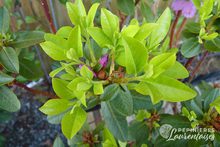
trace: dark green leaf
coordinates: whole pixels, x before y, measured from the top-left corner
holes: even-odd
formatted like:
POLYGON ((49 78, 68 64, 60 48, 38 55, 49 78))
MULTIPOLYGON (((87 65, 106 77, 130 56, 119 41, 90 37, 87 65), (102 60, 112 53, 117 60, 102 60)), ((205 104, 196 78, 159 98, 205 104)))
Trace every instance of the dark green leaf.
POLYGON ((181 48, 181 52, 184 57, 189 58, 196 56, 201 52, 201 51, 200 47, 201 48, 197 38, 190 38, 184 41, 182 46, 181 48))
POLYGON ((102 102, 101 105, 101 110, 105 121, 108 128, 113 135, 118 139, 122 141, 127 141, 128 133, 128 126, 127 122, 126 117, 125 117, 121 115, 117 112, 114 109, 113 111, 112 105, 108 102, 102 102))
POLYGON ((19 110, 20 108, 20 104, 19 100, 18 100, 16 95, 8 88, 4 86, 0 86, 0 108, 7 111, 11 112, 15 112, 19 110))
POLYGON ((2 72, 0 72, 0 86, 1 86, 8 83, 12 82, 14 79, 14 78, 2 72))
POLYGON ((135 5, 133 0, 117 0, 117 3, 119 10, 123 12, 128 15, 133 15, 134 13, 135 5))
POLYGON ((63 142, 59 136, 57 136, 53 144, 53 147, 65 147, 64 143, 63 142))
POLYGON ((18 57, 14 49, 10 47, 7 47, 3 48, 0 52, 0 64, 1 64, 5 67, 7 71, 17 73, 19 73, 19 64, 18 57))
POLYGON ((2 7, 0 9, 0 33, 6 33, 8 31, 10 23, 10 18, 9 13, 7 9, 8 8, 2 7))
POLYGON ((16 39, 14 41, 10 42, 10 44, 9 45, 15 48, 26 48, 37 44, 42 42, 43 40, 44 42, 44 33, 40 31, 23 31, 25 32, 20 32, 16 33, 16 39))
POLYGON ((207 50, 216 52, 220 52, 220 45, 219 47, 220 41, 220 37, 215 38, 214 40, 206 41, 204 45, 207 50))

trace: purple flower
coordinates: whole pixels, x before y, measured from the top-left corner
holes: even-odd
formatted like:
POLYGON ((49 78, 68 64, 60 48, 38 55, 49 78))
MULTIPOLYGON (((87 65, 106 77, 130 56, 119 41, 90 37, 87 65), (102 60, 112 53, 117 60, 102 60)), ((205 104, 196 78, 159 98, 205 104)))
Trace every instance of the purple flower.
POLYGON ((100 60, 99 61, 99 62, 102 66, 103 68, 107 66, 108 62, 108 55, 107 54, 103 56, 102 56, 100 60))
POLYGON ((183 16, 187 18, 191 18, 194 17, 194 16, 196 12, 196 8, 192 2, 191 0, 174 0, 171 6, 174 11, 177 11, 175 12, 181 11, 183 16))

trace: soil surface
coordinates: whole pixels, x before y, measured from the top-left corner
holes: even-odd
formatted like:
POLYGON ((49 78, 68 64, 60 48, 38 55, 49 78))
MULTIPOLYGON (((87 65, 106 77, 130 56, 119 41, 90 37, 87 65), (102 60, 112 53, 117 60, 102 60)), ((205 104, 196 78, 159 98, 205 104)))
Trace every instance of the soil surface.
POLYGON ((20 96, 18 96, 20 100, 21 104, 21 110, 13 114, 13 116, 12 120, 8 121, 7 123, 3 124, 3 128, 1 128, 1 133, 6 139, 4 147, 52 147, 54 139, 55 139, 58 134, 65 142, 65 140, 61 132, 60 127, 59 125, 55 125, 48 123, 46 116, 43 114, 38 110, 39 108, 42 104, 39 100, 40 99, 35 99, 31 93, 27 93, 27 92, 20 89, 16 91, 16 95, 18 92, 20 96))

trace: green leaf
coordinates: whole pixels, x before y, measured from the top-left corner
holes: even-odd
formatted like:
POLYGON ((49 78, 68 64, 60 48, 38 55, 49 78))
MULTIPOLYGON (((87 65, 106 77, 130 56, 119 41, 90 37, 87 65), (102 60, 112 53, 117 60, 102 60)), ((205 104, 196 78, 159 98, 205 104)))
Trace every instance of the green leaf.
POLYGON ((69 99, 73 98, 75 97, 73 92, 67 88, 67 85, 70 84, 66 81, 61 79, 55 78, 53 78, 52 81, 52 85, 55 92, 60 98, 69 99))
POLYGON ((141 10, 141 14, 143 15, 147 22, 153 22, 154 18, 154 14, 153 13, 150 6, 146 3, 143 1, 141 1, 141 8, 140 6, 141 10))
POLYGON ((103 147, 105 146, 106 147, 117 147, 117 145, 116 141, 114 137, 111 133, 107 128, 104 128, 103 133, 103 140, 106 142, 103 143, 103 147))
POLYGON ((126 86, 122 86, 124 87, 120 87, 118 93, 117 91, 117 96, 112 95, 115 96, 109 100, 109 102, 112 107, 112 109, 113 109, 118 112, 122 115, 124 116, 128 116, 132 114, 133 112, 133 101, 132 96, 130 92, 127 88, 126 86))
POLYGON ((66 138, 70 139, 74 136, 76 135, 76 134, 81 128, 85 122, 87 117, 87 113, 80 107, 75 107, 73 111, 71 112, 66 113, 63 118, 61 123, 62 131, 66 138))
POLYGON ((7 9, 8 8, 3 7, 1 7, 0 10, 0 33, 7 33, 8 29, 9 31, 10 19, 9 13, 7 9))
POLYGON ((9 45, 15 48, 25 48, 35 45, 44 41, 44 32, 38 31, 23 31, 25 32, 20 32, 16 33, 16 39, 9 43, 9 45))
POLYGON ((126 27, 123 27, 122 32, 121 30, 121 34, 126 36, 133 37, 135 36, 140 29, 141 28, 137 25, 130 25, 126 27))
POLYGON ((93 89, 95 95, 99 95, 103 94, 104 90, 103 89, 103 84, 101 83, 95 83, 94 82, 93 89))
POLYGON ((14 49, 10 47, 3 47, 5 48, 1 49, 0 54, 0 63, 4 66, 7 71, 15 73, 19 73, 19 64, 18 57, 14 49))
POLYGON ((109 39, 109 37, 102 31, 103 30, 97 27, 92 27, 87 29, 88 32, 99 46, 103 48, 103 47, 107 47, 108 45, 112 45, 112 41, 109 39))
POLYGON ((57 115, 65 111, 69 108, 69 101, 65 99, 50 99, 52 100, 48 100, 43 106, 38 109, 45 114, 50 115, 57 115))
POLYGON ((101 96, 102 101, 106 101, 110 99, 114 99, 118 94, 120 90, 120 88, 118 84, 110 84, 112 85, 107 85, 109 86, 105 87, 104 92, 101 96))
POLYGON ((21 105, 16 95, 8 88, 4 86, 0 86, 0 108, 7 111, 11 112, 15 112, 19 110, 21 106, 21 105))
POLYGON ((56 35, 57 35, 64 38, 68 38, 71 31, 72 31, 72 27, 68 26, 64 26, 60 28, 56 33, 56 35))
POLYGON ((79 26, 75 26, 72 30, 70 34, 68 39, 69 47, 74 49, 76 51, 78 58, 83 56, 82 44, 81 35, 80 27, 79 26))
POLYGON ((195 5, 197 9, 199 9, 201 4, 201 1, 199 0, 192 0, 192 1, 194 5, 194 7, 195 5))
POLYGON ((77 90, 79 91, 82 90, 80 91, 85 91, 89 90, 92 86, 92 84, 88 82, 81 82, 77 84, 77 90))
POLYGON ((159 18, 156 23, 158 24, 158 25, 157 29, 153 31, 149 37, 148 43, 148 47, 151 49, 152 49, 157 46, 158 46, 158 45, 166 36, 169 30, 170 25, 171 21, 171 12, 169 8, 167 8, 162 14, 159 18))
POLYGON ((94 78, 93 77, 93 72, 85 65, 81 67, 83 68, 80 69, 80 74, 84 77, 90 79, 94 78))
POLYGON ((117 3, 117 5, 120 11, 121 11, 128 15, 133 15, 134 14, 135 6, 134 1, 132 0, 118 0, 117 3))
POLYGON ((103 31, 108 37, 112 38, 114 34, 114 33, 119 31, 119 20, 117 16, 113 14, 109 11, 106 9, 102 8, 101 11, 101 24, 103 31))
POLYGON ((82 2, 82 0, 76 0, 74 4, 70 2, 67 2, 66 5, 68 14, 71 21, 74 25, 79 25, 81 21, 81 18, 85 16, 86 16, 86 12, 84 6, 82 2))
POLYGON ((180 63, 176 61, 174 65, 167 69, 163 74, 164 75, 168 76, 175 79, 183 79, 188 77, 189 75, 189 73, 187 69, 180 63))
POLYGON ((35 80, 41 78, 43 76, 43 72, 39 61, 31 60, 25 59, 27 58, 21 57, 19 55, 19 60, 20 72, 19 70, 20 75, 21 75, 27 79, 31 80, 35 80))
POLYGON ((52 124, 60 124, 63 117, 65 113, 62 113, 57 115, 47 116, 47 118, 48 122, 52 124))
POLYGON ((14 78, 2 72, 0 72, 0 86, 4 85, 13 81, 14 79, 14 78))
POLYGON ((147 62, 148 56, 147 50, 143 44, 136 40, 130 37, 128 37, 124 36, 125 54, 126 66, 126 70, 128 74, 136 74, 141 71, 142 71, 147 62))
POLYGON ((130 140, 134 141, 135 143, 136 141, 136 146, 141 146, 141 144, 146 143, 147 145, 148 141, 149 140, 145 139, 149 137, 149 130, 147 126, 143 121, 141 122, 134 121, 130 124, 129 129, 129 136, 130 140))
POLYGON ((219 47, 220 41, 220 37, 216 37, 218 38, 213 39, 215 40, 205 41, 204 47, 205 45, 205 48, 209 51, 220 52, 220 45, 219 47))
POLYGON ((58 35, 53 34, 49 33, 46 33, 44 36, 45 40, 53 43, 57 46, 66 50, 68 50, 70 48, 67 40, 64 38, 58 35))
POLYGON ((51 42, 47 41, 40 44, 40 45, 46 54, 52 58, 52 59, 60 61, 61 60, 65 60, 67 59, 66 55, 66 51, 68 50, 66 50, 62 48, 61 48, 55 44, 51 42))
POLYGON ((57 136, 53 144, 53 147, 65 147, 65 146, 62 140, 59 136, 57 136))
POLYGON ((177 102, 184 101, 194 98, 197 94, 196 92, 184 84, 179 81, 175 79, 169 78, 171 77, 163 76, 162 75, 154 79, 152 79, 146 80, 145 84, 146 84, 149 90, 148 93, 151 97, 153 103, 156 103, 162 100, 173 102, 177 102))
POLYGON ((142 25, 137 33, 134 37, 135 38, 140 41, 142 41, 148 37, 151 33, 152 32, 156 29, 157 29, 157 24, 153 23, 146 23, 142 25))
POLYGON ((95 25, 93 23, 98 6, 99 8, 99 3, 96 3, 92 5, 88 13, 87 18, 88 25, 89 27, 93 27, 95 25))
POLYGON ((101 110, 106 124, 108 128, 114 136, 115 137, 120 140, 122 141, 126 141, 128 136, 128 126, 127 122, 126 117, 125 117, 121 115, 117 112, 113 110, 112 105, 108 102, 102 102, 101 105, 101 110))
POLYGON ((201 52, 201 51, 200 47, 201 48, 197 38, 191 38, 187 39, 187 40, 183 42, 183 44, 181 48, 181 52, 184 57, 189 58, 196 56, 201 52))
POLYGON ((157 56, 156 56, 150 60, 150 64, 153 65, 153 77, 157 77, 158 76, 169 68, 173 66, 175 64, 176 60, 176 54, 174 53, 165 53, 161 54, 157 56))
POLYGON ((215 107, 216 111, 220 114, 220 97, 217 97, 211 104, 210 102, 210 106, 215 107))

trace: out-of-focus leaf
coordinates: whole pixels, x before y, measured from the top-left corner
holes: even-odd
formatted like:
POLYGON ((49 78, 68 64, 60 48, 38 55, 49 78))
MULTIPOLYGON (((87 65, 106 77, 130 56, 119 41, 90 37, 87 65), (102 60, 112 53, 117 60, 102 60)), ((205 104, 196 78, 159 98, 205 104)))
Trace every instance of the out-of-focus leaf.
POLYGON ((43 40, 44 42, 44 33, 40 31, 26 31, 22 32, 18 32, 14 35, 16 35, 16 39, 11 42, 10 43, 9 45, 15 48, 26 48, 37 44, 42 42, 43 40))
POLYGON ((0 86, 0 108, 7 111, 11 112, 15 112, 19 110, 21 105, 17 97, 11 90, 4 86, 0 86))
POLYGON ((126 14, 129 15, 133 15, 134 13, 135 5, 133 0, 117 0, 117 5, 119 9, 120 10, 126 14))
POLYGON ((0 52, 0 64, 2 64, 5 68, 7 71, 15 73, 19 73, 19 64, 18 57, 14 49, 10 47, 4 47, 0 52))
POLYGON ((8 8, 2 7, 0 9, 0 33, 6 33, 9 29, 10 18, 9 13, 7 9, 8 8))

